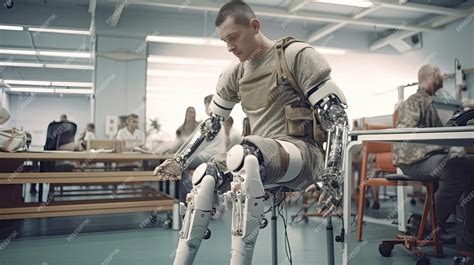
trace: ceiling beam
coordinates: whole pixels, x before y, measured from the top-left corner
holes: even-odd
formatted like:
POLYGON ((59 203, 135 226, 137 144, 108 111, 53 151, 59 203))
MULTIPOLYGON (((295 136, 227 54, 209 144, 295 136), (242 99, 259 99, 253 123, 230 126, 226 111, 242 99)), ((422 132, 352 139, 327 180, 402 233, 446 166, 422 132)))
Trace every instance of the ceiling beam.
MULTIPOLYGON (((287 19, 290 14, 292 19, 295 20, 323 22, 337 23, 344 22, 351 25, 359 25, 363 26, 394 29, 418 31, 437 31, 431 27, 414 25, 395 21, 391 22, 371 19, 355 19, 346 16, 309 12, 299 12, 295 14, 288 13, 287 9, 266 7, 255 7, 254 9, 257 15, 264 17, 287 19)), ((183 7, 184 5, 171 0, 127 0, 127 4, 134 4, 154 6, 173 8, 181 10, 185 9, 190 10, 201 11, 218 12, 221 6, 221 4, 206 3, 201 1, 189 1, 189 4, 183 7)))
MULTIPOLYGON (((308 36, 306 42, 310 43, 314 42, 335 31, 343 27, 348 24, 346 22, 342 22, 340 23, 335 23, 327 25, 317 31, 314 32, 308 36)), ((356 20, 361 18, 377 10, 382 6, 378 5, 374 5, 374 6, 367 8, 366 8, 359 12, 352 15, 352 19, 356 20)))
MULTIPOLYGON (((468 15, 465 10, 461 10, 454 8, 443 7, 432 5, 424 4, 410 3, 406 1, 401 2, 392 0, 374 0, 374 4, 383 6, 385 8, 426 13, 442 15, 453 16, 460 17, 468 15)), ((298 11, 308 3, 313 2, 318 2, 318 0, 294 0, 288 5, 287 10, 292 13, 298 11)), ((332 4, 328 3, 324 2, 327 4, 332 4)))
POLYGON ((400 4, 396 2, 392 1, 379 1, 375 1, 375 2, 385 8, 395 9, 400 10, 420 12, 434 14, 461 17, 465 16, 469 14, 467 11, 459 9, 453 8, 443 7, 432 5, 423 4, 409 3, 400 4))
POLYGON ((89 7, 88 12, 92 14, 96 14, 95 13, 97 2, 97 0, 89 0, 89 7))
POLYGON ((292 13, 297 12, 307 4, 308 3, 313 1, 309 0, 292 0, 292 1, 287 7, 288 12, 292 13))
MULTIPOLYGON (((398 30, 394 32, 373 42, 370 46, 370 50, 374 51, 389 45, 393 42, 405 38, 410 37, 416 34, 420 33, 420 31, 414 31, 398 30)), ((433 19, 419 23, 420 26, 429 25, 434 28, 434 27, 438 28, 448 24, 461 18, 457 17, 457 18, 442 16, 438 16, 433 19)), ((474 11, 474 7, 472 7, 466 10, 468 14, 474 11)))
POLYGON ((116 3, 114 12, 110 18, 110 24, 112 27, 116 27, 118 24, 121 17, 121 15, 124 9, 127 4, 127 0, 121 0, 116 3))

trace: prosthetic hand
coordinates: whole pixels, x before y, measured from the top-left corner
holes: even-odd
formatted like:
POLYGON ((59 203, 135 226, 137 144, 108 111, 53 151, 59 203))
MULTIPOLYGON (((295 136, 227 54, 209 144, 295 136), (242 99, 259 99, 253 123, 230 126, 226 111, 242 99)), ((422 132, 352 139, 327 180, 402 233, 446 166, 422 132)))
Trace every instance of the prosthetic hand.
POLYGON ((201 150, 207 146, 218 134, 221 128, 221 121, 228 117, 233 107, 236 103, 227 101, 223 99, 217 94, 215 94, 209 107, 211 112, 210 117, 199 125, 199 130, 189 137, 187 141, 182 145, 173 158, 165 160, 162 164, 155 168, 153 175, 159 176, 164 180, 178 180, 183 172, 201 150))
POLYGON ((165 180, 178 180, 181 174, 200 151, 210 142, 214 139, 221 129, 221 123, 223 117, 213 114, 199 125, 200 130, 195 132, 179 149, 173 158, 165 160, 162 164, 155 168, 154 175, 158 175, 165 180))
POLYGON ((321 207, 319 212, 324 217, 337 214, 342 209, 343 191, 343 157, 347 141, 348 121, 345 109, 347 107, 345 98, 342 92, 332 80, 327 80, 310 89, 307 95, 310 101, 316 109, 318 118, 323 128, 328 134, 326 146, 326 155, 323 175, 319 177, 318 182, 309 187, 307 191, 317 188, 321 189, 321 194, 319 198, 319 203, 321 207))

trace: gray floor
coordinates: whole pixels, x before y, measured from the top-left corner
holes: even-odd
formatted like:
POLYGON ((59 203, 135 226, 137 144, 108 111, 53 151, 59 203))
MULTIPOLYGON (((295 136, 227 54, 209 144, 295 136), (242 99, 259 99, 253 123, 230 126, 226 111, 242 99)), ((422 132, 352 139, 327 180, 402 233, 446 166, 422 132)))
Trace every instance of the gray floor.
MULTIPOLYGON (((177 242, 177 232, 160 227, 159 223, 149 224, 147 212, 135 214, 121 214, 37 219, 0 222, 0 265, 67 264, 129 265, 136 264, 172 264, 175 249, 177 242)), ((327 264, 326 239, 325 223, 320 218, 311 218, 308 223, 288 224, 288 231, 291 247, 294 265, 327 264)), ((367 223, 364 229, 364 242, 354 242, 354 250, 350 253, 352 264, 416 264, 414 256, 400 246, 396 246, 390 258, 381 257, 378 252, 378 245, 381 239, 393 238, 397 229, 389 226, 367 223)), ((222 220, 211 222, 212 237, 203 243, 194 264, 200 265, 217 264, 229 264, 229 255, 230 237, 229 233, 230 219, 227 213, 222 220)), ((270 225, 261 231, 255 250, 253 264, 271 264, 270 225)), ((280 217, 278 243, 279 265, 291 264, 285 255, 283 226, 280 217)), ((457 251, 445 246, 445 259, 431 257, 431 264, 451 264, 452 257, 457 251)), ((368 215, 383 216, 393 208, 392 203, 385 201, 379 211, 367 211, 368 215)), ((341 264, 341 246, 336 242, 335 249, 336 264, 341 264)), ((340 231, 340 220, 334 220, 334 234, 340 231)), ((289 212, 289 216, 297 210, 293 207, 289 212)), ((431 249, 427 247, 426 252, 431 253, 431 249)))

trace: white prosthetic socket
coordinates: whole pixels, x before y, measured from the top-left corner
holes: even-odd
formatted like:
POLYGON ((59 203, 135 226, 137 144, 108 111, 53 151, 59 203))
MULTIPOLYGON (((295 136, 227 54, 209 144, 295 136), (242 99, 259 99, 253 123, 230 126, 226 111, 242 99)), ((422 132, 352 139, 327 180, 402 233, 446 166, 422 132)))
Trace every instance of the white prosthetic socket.
POLYGON ((232 171, 234 177, 231 186, 231 190, 225 194, 226 199, 231 201, 232 205, 232 228, 231 265, 250 265, 252 261, 253 253, 258 234, 261 226, 261 222, 263 217, 264 207, 263 203, 265 194, 260 176, 258 159, 255 155, 247 153, 241 145, 236 145, 229 150, 227 157, 227 168, 232 171))
POLYGON ((202 240, 210 238, 210 232, 208 229, 209 220, 212 212, 212 205, 215 186, 215 181, 214 177, 210 175, 206 175, 207 164, 201 164, 195 171, 192 178, 194 189, 187 195, 186 199, 188 204, 179 236, 180 236, 175 258, 173 265, 191 265, 193 262, 202 240))

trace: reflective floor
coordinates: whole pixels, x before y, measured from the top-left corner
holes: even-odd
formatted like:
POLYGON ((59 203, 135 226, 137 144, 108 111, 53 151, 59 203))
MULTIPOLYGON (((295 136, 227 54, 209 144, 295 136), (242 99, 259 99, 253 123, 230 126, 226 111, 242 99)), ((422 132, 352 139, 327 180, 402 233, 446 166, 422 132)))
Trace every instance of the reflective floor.
MULTIPOLYGON (((106 265, 159 264, 172 264, 177 242, 177 231, 164 229, 159 221, 151 224, 148 213, 138 213, 134 214, 121 214, 52 218, 9 221, 0 221, 0 265, 67 264, 102 264, 106 265)), ((287 230, 290 242, 292 258, 294 265, 327 264, 326 233, 325 223, 320 218, 310 218, 308 223, 288 224, 287 230)), ((414 256, 400 246, 396 246, 389 258, 381 257, 377 250, 381 239, 393 238, 397 231, 395 225, 389 226, 366 222, 364 230, 364 242, 354 242, 351 258, 351 264, 416 264, 414 256)), ((211 222, 210 228, 212 232, 211 238, 203 242, 195 263, 200 265, 219 264, 229 264, 230 230, 230 220, 228 212, 221 220, 211 222)), ((261 231, 255 250, 253 264, 271 264, 271 252, 270 225, 261 231)), ((290 264, 284 246, 284 230, 282 220, 279 217, 278 242, 279 265, 290 264)), ((451 264, 452 257, 462 245, 445 246, 445 259, 431 257, 431 264, 451 264)), ((383 202, 380 210, 368 210, 367 215, 381 219, 393 210, 395 203, 389 200, 383 202)), ((341 245, 335 242, 335 256, 336 264, 341 264, 341 245)), ((341 225, 340 220, 334 220, 334 234, 339 233, 341 225)), ((297 208, 293 207, 288 211, 288 218, 296 212, 297 208)), ((460 224, 452 232, 460 232, 460 224)), ((426 248, 427 253, 432 253, 432 248, 426 248)), ((352 233, 355 238, 355 222, 352 233)), ((420 207, 420 202, 413 209, 420 207)), ((165 219, 165 214, 158 217, 165 219)), ((267 219, 271 220, 268 212, 267 219)), ((457 241, 462 241, 460 236, 457 241)))

